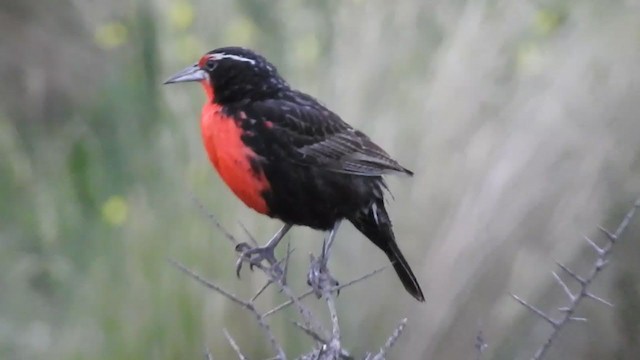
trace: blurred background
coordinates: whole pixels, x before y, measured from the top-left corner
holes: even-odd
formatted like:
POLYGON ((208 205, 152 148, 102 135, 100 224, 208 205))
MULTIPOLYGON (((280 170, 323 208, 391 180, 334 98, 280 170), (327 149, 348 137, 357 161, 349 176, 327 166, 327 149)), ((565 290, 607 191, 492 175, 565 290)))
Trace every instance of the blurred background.
MULTIPOLYGON (((472 359, 476 333, 481 328, 488 344, 486 359, 527 359, 550 331, 549 326, 509 298, 510 291, 547 310, 562 305, 565 298, 550 273, 557 259, 584 271, 595 258, 581 235, 598 237, 597 224, 614 227, 640 193, 640 70, 640 3, 635 1, 557 0, 524 1, 249 0, 0 1, 0 280, 0 359, 198 359, 207 345, 217 360, 234 358, 221 330, 226 327, 251 359, 272 356, 251 314, 195 283, 166 262, 174 258, 243 297, 251 295, 265 280, 258 272, 235 279, 233 249, 206 217, 209 210, 233 233, 246 240, 240 222, 264 242, 281 224, 251 212, 226 189, 205 158, 200 139, 198 117, 204 97, 198 85, 163 87, 161 81, 211 49, 227 45, 245 45, 265 54, 294 86, 314 95, 416 172, 415 178, 389 178, 395 200, 389 204, 399 242, 421 282, 427 301, 420 305, 404 292, 392 270, 342 292, 338 302, 345 342, 355 356, 378 348, 401 318, 408 317, 408 328, 389 358, 398 359, 472 359), (200 200, 207 211, 200 210, 192 198, 200 200)), ((587 302, 577 314, 590 319, 565 328, 548 359, 636 359, 640 350, 640 221, 636 221, 616 249, 612 263, 595 284, 597 294, 617 304, 613 309, 587 302)), ((341 229, 331 263, 333 274, 344 282, 387 263, 387 258, 349 225, 341 229)), ((295 249, 289 282, 300 291, 306 290, 307 252, 319 250, 322 234, 296 228, 289 237, 295 249)), ((295 309, 274 317, 272 326, 292 357, 309 349, 312 342, 289 324, 295 309)), ((284 299, 274 290, 262 298, 261 308, 267 309, 284 299)), ((312 299, 307 302, 319 311, 325 309, 312 299)))

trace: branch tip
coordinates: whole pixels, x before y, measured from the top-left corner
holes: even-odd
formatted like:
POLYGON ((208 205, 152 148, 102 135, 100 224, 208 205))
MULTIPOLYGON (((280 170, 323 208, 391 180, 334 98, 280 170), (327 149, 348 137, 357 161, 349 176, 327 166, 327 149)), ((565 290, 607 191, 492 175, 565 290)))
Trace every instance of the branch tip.
POLYGON ((585 292, 585 295, 586 297, 601 303, 610 307, 615 307, 614 304, 600 297, 599 297, 594 294, 590 292, 585 292))

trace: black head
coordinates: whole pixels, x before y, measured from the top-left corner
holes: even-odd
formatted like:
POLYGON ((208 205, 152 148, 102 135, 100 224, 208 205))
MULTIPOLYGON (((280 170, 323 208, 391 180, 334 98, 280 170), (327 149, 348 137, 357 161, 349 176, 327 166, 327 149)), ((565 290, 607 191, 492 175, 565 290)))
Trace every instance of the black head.
POLYGON ((226 47, 213 50, 203 55, 198 62, 176 74, 167 80, 164 84, 193 81, 202 82, 207 92, 211 91, 211 100, 221 105, 225 105, 243 101, 253 101, 278 97, 281 92, 288 89, 288 85, 279 75, 276 68, 262 56, 248 49, 239 47, 226 47))

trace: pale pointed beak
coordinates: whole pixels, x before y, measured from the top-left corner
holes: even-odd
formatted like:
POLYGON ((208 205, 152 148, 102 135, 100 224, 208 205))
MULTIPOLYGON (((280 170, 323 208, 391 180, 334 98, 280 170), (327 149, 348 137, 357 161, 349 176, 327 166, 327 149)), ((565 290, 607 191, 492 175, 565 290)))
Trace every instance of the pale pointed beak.
POLYGON ((175 83, 188 82, 201 81, 207 79, 207 73, 203 70, 196 64, 188 67, 175 74, 165 81, 163 84, 170 84, 175 83))

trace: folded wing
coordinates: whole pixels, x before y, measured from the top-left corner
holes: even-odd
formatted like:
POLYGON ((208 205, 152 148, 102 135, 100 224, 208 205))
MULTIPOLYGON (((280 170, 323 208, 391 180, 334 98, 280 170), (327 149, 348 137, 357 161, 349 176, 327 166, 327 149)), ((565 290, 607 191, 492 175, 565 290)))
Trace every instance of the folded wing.
POLYGON ((364 176, 379 176, 392 173, 414 174, 390 157, 384 150, 374 143, 364 134, 341 120, 339 116, 313 101, 308 95, 300 94, 295 99, 273 99, 254 103, 246 114, 249 118, 259 115, 254 120, 269 124, 263 135, 270 138, 268 143, 271 149, 264 149, 264 156, 281 155, 280 161, 292 161, 303 165, 317 167, 335 172, 364 176))

